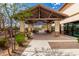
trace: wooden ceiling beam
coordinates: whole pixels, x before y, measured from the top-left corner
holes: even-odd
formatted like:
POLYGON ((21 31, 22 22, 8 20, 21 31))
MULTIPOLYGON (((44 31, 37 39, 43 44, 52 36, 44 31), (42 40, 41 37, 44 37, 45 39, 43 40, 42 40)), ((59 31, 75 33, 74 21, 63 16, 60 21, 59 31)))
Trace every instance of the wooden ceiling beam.
POLYGON ((48 17, 49 19, 52 14, 51 12, 48 17))
POLYGON ((60 20, 62 18, 31 18, 29 19, 25 19, 28 20, 60 20))

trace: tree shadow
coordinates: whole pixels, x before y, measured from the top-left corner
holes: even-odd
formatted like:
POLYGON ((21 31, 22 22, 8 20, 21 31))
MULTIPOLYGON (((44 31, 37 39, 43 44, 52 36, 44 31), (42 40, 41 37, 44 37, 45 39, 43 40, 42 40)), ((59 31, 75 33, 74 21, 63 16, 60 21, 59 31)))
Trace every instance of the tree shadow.
POLYGON ((25 52, 28 54, 23 54, 23 56, 26 56, 30 53, 28 52, 33 53, 29 55, 31 56, 75 56, 75 54, 68 52, 67 53, 63 52, 58 49, 54 49, 46 48, 48 49, 44 48, 38 49, 39 48, 34 48, 34 50, 30 50, 25 52))

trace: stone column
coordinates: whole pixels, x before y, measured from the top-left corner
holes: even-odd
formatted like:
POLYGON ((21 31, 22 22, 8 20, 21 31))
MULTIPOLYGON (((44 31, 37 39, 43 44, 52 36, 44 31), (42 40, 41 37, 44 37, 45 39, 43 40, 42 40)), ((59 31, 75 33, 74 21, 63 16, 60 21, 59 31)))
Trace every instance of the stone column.
POLYGON ((55 36, 59 36, 60 34, 60 21, 59 20, 55 20, 55 36))
POLYGON ((28 31, 31 32, 32 30, 32 24, 28 24, 28 31))
POLYGON ((61 34, 64 34, 64 24, 61 24, 61 34))
POLYGON ((51 24, 49 22, 48 26, 50 33, 51 31, 51 24))
POLYGON ((47 23, 47 29, 50 33, 51 31, 51 24, 49 23, 47 23))
POLYGON ((29 38, 33 38, 33 34, 32 31, 33 29, 32 24, 28 24, 28 34, 29 38))
POLYGON ((20 32, 24 32, 25 30, 24 26, 25 27, 24 25, 24 21, 20 21, 20 32))

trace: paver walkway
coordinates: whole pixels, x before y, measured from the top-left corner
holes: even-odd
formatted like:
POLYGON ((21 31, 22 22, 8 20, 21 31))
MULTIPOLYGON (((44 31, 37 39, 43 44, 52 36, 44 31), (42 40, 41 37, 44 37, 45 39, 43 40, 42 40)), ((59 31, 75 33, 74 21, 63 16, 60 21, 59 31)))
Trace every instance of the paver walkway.
POLYGON ((77 42, 76 38, 68 36, 52 37, 54 36, 49 35, 45 36, 47 35, 42 35, 42 37, 39 35, 35 35, 34 39, 32 40, 28 46, 24 51, 22 54, 22 56, 50 56, 63 55, 79 55, 79 49, 51 49, 51 48, 49 44, 49 42, 77 42), (44 37, 43 38, 43 36, 44 36, 44 37), (56 40, 55 41, 55 39, 56 39, 56 40), (61 40, 58 40, 59 39, 61 40))
POLYGON ((35 55, 35 50, 40 51, 42 50, 42 48, 46 49, 50 48, 49 44, 48 44, 47 40, 42 40, 44 41, 40 40, 32 40, 29 45, 29 47, 25 49, 25 50, 22 54, 22 55, 26 55, 30 56, 35 55), (43 44, 42 45, 42 43, 43 43, 43 44))

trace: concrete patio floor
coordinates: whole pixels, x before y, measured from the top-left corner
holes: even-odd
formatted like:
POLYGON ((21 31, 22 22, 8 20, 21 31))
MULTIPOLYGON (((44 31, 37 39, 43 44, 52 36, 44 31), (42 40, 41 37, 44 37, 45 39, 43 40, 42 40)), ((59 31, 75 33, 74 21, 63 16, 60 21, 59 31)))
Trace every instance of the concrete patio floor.
POLYGON ((70 56, 75 55, 79 55, 79 49, 53 49, 55 48, 52 49, 49 44, 49 42, 73 42, 77 43, 77 39, 76 41, 77 38, 65 35, 62 35, 58 37, 55 37, 51 35, 35 35, 33 40, 29 43, 28 47, 26 48, 22 54, 22 56, 58 56, 56 55, 61 56, 65 55, 63 56, 68 55, 68 56, 72 55, 70 56))

